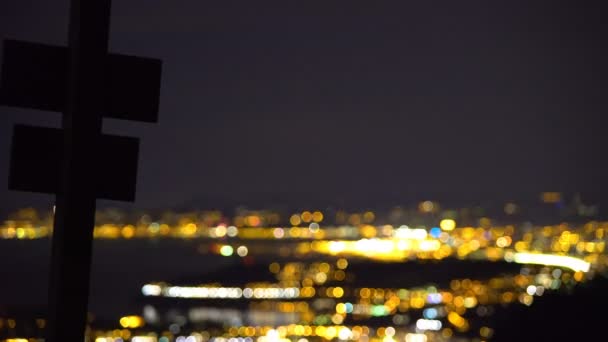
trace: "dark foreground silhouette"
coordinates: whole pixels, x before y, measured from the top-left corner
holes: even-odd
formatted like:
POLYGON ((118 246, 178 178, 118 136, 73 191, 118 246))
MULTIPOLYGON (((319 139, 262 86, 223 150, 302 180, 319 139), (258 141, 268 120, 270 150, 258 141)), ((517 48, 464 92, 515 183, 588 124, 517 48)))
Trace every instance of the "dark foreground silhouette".
POLYGON ((593 281, 587 284, 583 284, 576 288, 572 294, 554 294, 536 298, 531 308, 520 305, 507 312, 503 317, 499 317, 496 333, 492 341, 607 341, 608 337, 606 315, 608 311, 608 279, 599 276, 593 281))

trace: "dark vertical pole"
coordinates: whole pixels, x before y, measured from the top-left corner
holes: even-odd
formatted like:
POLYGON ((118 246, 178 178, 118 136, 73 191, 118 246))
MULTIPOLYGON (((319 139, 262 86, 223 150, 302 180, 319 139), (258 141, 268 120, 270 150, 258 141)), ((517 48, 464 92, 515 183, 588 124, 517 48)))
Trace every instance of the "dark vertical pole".
POLYGON ((67 107, 63 116, 63 127, 65 131, 65 140, 61 190, 57 195, 51 258, 51 273, 49 287, 49 320, 47 342, 84 341, 84 335, 87 322, 87 311, 95 209, 96 203, 95 160, 102 122, 102 105, 105 98, 105 75, 111 0, 71 0, 69 35, 69 47, 70 51, 67 107))

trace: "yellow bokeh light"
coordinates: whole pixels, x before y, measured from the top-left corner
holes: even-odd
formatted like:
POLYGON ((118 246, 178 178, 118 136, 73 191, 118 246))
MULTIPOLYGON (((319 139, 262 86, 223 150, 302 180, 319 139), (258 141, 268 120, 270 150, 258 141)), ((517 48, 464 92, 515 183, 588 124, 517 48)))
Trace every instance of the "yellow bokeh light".
POLYGON ((296 214, 295 214, 290 217, 290 221, 291 225, 296 226, 298 226, 301 222, 300 216, 296 214))
MULTIPOLYGON (((136 328, 141 327, 144 325, 144 321, 142 317, 133 315, 129 316, 127 316, 121 317, 119 321, 120 325, 124 328, 136 328)), ((119 335, 121 335, 124 333, 121 331, 119 331, 119 335)))
POLYGON ((450 219, 444 219, 440 221, 440 228, 445 231, 451 231, 456 228, 456 223, 454 220, 450 219))
POLYGON ((348 261, 346 259, 342 258, 341 258, 337 260, 336 264, 339 269, 346 269, 348 265, 348 261))
POLYGON ((322 221, 324 217, 321 211, 315 211, 312 215, 312 220, 317 223, 322 221))
POLYGON ((280 265, 278 263, 274 262, 270 264, 269 267, 270 272, 274 273, 278 273, 280 269, 280 265))
POLYGON ((312 218, 312 214, 308 211, 304 211, 301 215, 301 217, 302 221, 307 223, 311 222, 312 218))

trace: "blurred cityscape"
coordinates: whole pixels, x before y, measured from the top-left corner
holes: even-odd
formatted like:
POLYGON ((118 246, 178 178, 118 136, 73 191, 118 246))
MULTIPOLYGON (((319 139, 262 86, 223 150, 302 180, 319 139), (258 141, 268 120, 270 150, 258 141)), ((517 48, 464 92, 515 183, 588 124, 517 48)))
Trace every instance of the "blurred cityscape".
MULTIPOLYGON (((186 260, 179 264, 180 269, 190 269, 189 276, 140 280, 137 268, 119 277, 139 280, 137 292, 127 294, 135 310, 106 314, 91 312, 87 331, 88 341, 105 342, 299 341, 489 341, 500 330, 497 317, 508 315, 514 307, 532 307, 539 297, 551 294, 573 295, 576 288, 603 275, 608 265, 606 250, 608 221, 601 221, 597 205, 585 204, 579 195, 568 198, 557 192, 540 193, 538 214, 516 202, 505 202, 496 213, 481 207, 450 209, 435 201, 423 201, 413 208, 399 207, 382 210, 347 211, 329 208, 306 208, 294 211, 237 209, 229 214, 218 210, 179 212, 129 212, 114 209, 98 210, 94 235, 96 243, 127 244, 133 253, 145 254, 147 249, 167 259, 177 249, 189 249, 216 267, 186 260)), ((52 232, 53 211, 27 208, 10 215, 0 226, 1 257, 6 259, 36 241, 48 240, 52 232)), ((43 309, 34 312, 0 304, 0 338, 9 341, 42 341, 46 322, 43 309)), ((121 282, 109 281, 107 285, 120 292, 121 282)), ((7 277, 2 282, 16 281, 7 277)))

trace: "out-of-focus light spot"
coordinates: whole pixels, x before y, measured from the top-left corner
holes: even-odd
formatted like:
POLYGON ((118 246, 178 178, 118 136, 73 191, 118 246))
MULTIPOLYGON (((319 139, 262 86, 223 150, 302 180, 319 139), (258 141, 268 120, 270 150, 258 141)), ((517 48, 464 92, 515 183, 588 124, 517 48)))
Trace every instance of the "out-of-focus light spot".
POLYGON ((152 284, 147 284, 142 287, 142 294, 145 296, 158 296, 160 295, 162 290, 160 286, 152 284))
POLYGON ((230 256, 232 255, 234 251, 232 246, 228 245, 223 245, 220 249, 220 254, 223 256, 230 256))
POLYGON ((532 285, 530 285, 526 288, 526 292, 530 295, 532 295, 536 294, 536 286, 532 285))
POLYGON ((143 315, 145 322, 153 324, 159 323, 158 322, 160 318, 157 311, 156 310, 153 305, 145 305, 143 309, 143 315))
POLYGON ((169 331, 174 334, 178 334, 179 333, 181 329, 179 325, 174 323, 169 325, 169 331))
MULTIPOLYGON (((131 336, 131 331, 127 329, 123 329, 120 334, 120 336, 123 338, 117 338, 118 341, 118 339, 122 340, 123 339, 128 340, 131 336)), ((116 342, 116 341, 117 340, 113 341, 116 342)))
POLYGON ((237 249, 237 254, 242 257, 243 257, 247 256, 248 252, 248 248, 245 246, 239 246, 237 249))
POLYGON ((427 296, 427 302, 431 304, 438 304, 442 302, 442 295, 439 293, 429 293, 427 296))
POLYGON ((519 301, 522 303, 528 306, 532 305, 533 301, 534 300, 532 295, 524 294, 522 294, 521 296, 520 294, 519 301))
POLYGON ((315 211, 312 215, 312 220, 317 223, 322 221, 324 217, 321 211, 315 211))
POLYGON ((506 236, 501 236, 503 237, 499 237, 496 242, 497 247, 503 248, 508 246, 510 245, 512 241, 510 237, 506 236))
POLYGON ((384 316, 388 314, 388 312, 387 308, 383 305, 373 305, 372 308, 371 312, 372 316, 384 316))
POLYGON ((425 334, 413 333, 407 333, 405 337, 405 341, 408 342, 425 342, 427 341, 427 337, 425 334))
POLYGON ((135 227, 131 225, 127 225, 123 227, 121 231, 122 236, 126 239, 129 239, 133 237, 135 232, 135 227))
POLYGON ((456 223, 454 220, 450 219, 444 219, 440 221, 440 228, 445 231, 450 231, 456 228, 456 223))
POLYGON ((273 329, 269 329, 266 334, 266 341, 269 342, 276 342, 280 341, 281 338, 279 333, 277 330, 273 329))
POLYGON ((227 233, 227 229, 224 225, 220 225, 216 227, 215 226, 214 232, 214 236, 218 237, 222 237, 226 235, 227 233))
POLYGON ((420 330, 428 330, 437 331, 441 329, 442 325, 441 321, 432 319, 418 319, 416 323, 416 327, 420 330))
POLYGON ((348 340, 352 338, 352 333, 350 329, 346 327, 341 327, 338 333, 338 338, 342 340, 348 340))
POLYGON ((342 241, 330 241, 329 244, 329 252, 332 254, 336 254, 341 252, 345 250, 346 246, 346 243, 342 241))
POLYGON ((121 317, 119 321, 120 325, 124 328, 138 328, 144 325, 144 321, 142 317, 133 315, 131 316, 127 316, 121 317))
POLYGON ((561 197, 562 197, 560 192, 544 192, 542 193, 541 194, 541 201, 545 203, 557 203, 561 201, 561 197))
POLYGON ((310 222, 309 228, 310 232, 315 233, 320 229, 320 228, 319 224, 315 222, 311 223, 310 222))
POLYGON ((453 311, 448 314, 448 321, 456 327, 463 327, 466 323, 465 319, 457 313, 453 311))
POLYGON ((513 215, 517 212, 518 208, 516 204, 514 203, 506 203, 504 207, 504 212, 508 215, 513 215))
POLYGON ((441 234, 441 229, 438 227, 434 227, 430 229, 430 235, 434 238, 439 238, 441 234))
POLYGON ((131 340, 131 342, 156 342, 156 337, 150 336, 134 336, 131 340))
POLYGON ((428 308, 423 311, 423 316, 428 319, 434 319, 437 317, 438 313, 436 308, 428 308))
POLYGON ((488 338, 492 337, 493 333, 493 329, 485 326, 480 328, 480 336, 484 338, 488 338))
POLYGON ((238 235, 238 228, 235 226, 229 226, 226 230, 226 234, 230 237, 234 237, 238 235))
POLYGON ((433 212, 433 211, 435 207, 434 203, 431 201, 424 201, 419 204, 419 211, 423 212, 424 213, 428 213, 433 212))
POLYGON ((279 239, 283 238, 285 234, 283 228, 275 228, 273 231, 273 236, 278 239, 279 239))
POLYGON ((295 214, 290 217, 290 224, 294 226, 298 226, 301 222, 301 220, 300 215, 295 214))
POLYGON ((260 225, 261 223, 261 218, 256 215, 250 215, 245 218, 245 220, 248 225, 252 227, 256 227, 260 225))
POLYGON ((304 211, 301 215, 301 217, 302 221, 307 223, 311 222, 312 218, 312 214, 308 211, 304 211))
POLYGON ((463 302, 464 306, 464 307, 469 309, 475 307, 477 304, 478 303, 476 298, 474 297, 466 297, 463 302))
POLYGON ((334 324, 338 325, 342 324, 344 320, 344 316, 340 314, 334 314, 336 315, 332 315, 331 320, 334 324))
POLYGON ((402 226, 396 229, 393 233, 394 237, 403 239, 424 240, 427 236, 427 232, 425 229, 421 228, 410 229, 410 228, 404 225, 402 225, 402 226))
POLYGON ((326 282, 327 280, 327 274, 322 272, 317 272, 314 277, 314 281, 318 284, 322 284, 326 282))
POLYGON ((567 268, 576 271, 588 272, 590 268, 590 264, 584 260, 569 256, 548 254, 530 253, 525 253, 515 253, 513 256, 513 261, 522 264, 538 264, 550 266, 555 266, 567 268))
POLYGON ((280 265, 278 263, 274 262, 269 265, 269 271, 272 273, 278 273, 280 270, 280 265))
POLYGON ((363 218, 364 222, 367 223, 372 223, 375 219, 375 214, 373 212, 369 211, 368 211, 364 213, 363 218))
POLYGON ((339 269, 346 269, 348 266, 348 261, 346 260, 347 259, 341 258, 337 260, 336 265, 339 269))
POLYGON ((538 296, 542 296, 543 294, 545 289, 544 286, 537 286, 536 289, 536 295, 538 296))
POLYGON ((555 279, 559 279, 561 277, 562 273, 561 269, 555 269, 552 271, 552 275, 555 279))

